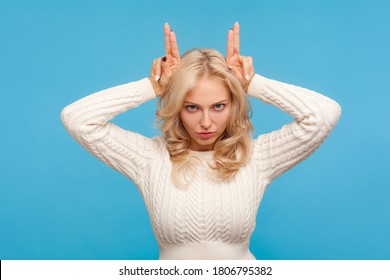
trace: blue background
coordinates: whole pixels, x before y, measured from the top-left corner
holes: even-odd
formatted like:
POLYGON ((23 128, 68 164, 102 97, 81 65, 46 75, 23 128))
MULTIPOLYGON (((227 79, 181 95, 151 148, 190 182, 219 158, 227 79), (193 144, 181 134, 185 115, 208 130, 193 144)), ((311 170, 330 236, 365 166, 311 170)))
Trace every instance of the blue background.
MULTIPOLYGON (((0 0, 0 112, 1 116, 0 207, 0 259, 158 259, 158 248, 143 201, 131 181, 98 161, 84 150, 67 134, 60 120, 60 111, 68 104, 86 95, 109 87, 143 78, 148 75, 152 59, 164 55, 162 25, 168 21, 177 34, 181 52, 194 47, 212 47, 225 53, 226 33, 236 20, 241 23, 241 54, 254 56, 256 72, 270 78, 306 87, 325 94, 339 102, 343 109, 343 114, 335 130, 315 154, 271 184, 264 197, 258 213, 257 226, 251 240, 250 250, 260 259, 390 259, 390 186, 388 181, 390 132, 389 125, 390 5, 388 1, 336 1, 290 0, 196 1, 28 1, 0 0)), ((154 127, 155 100, 117 117, 113 122, 151 137, 159 133, 154 127)), ((277 129, 291 119, 287 114, 253 99, 255 135, 277 129)))

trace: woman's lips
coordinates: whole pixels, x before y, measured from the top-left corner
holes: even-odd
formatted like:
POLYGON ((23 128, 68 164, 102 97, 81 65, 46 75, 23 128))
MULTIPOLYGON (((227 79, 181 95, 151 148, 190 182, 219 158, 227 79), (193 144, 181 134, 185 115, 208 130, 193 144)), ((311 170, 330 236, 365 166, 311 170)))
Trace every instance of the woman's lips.
POLYGON ((212 137, 213 137, 214 133, 215 132, 201 132, 197 134, 201 137, 200 138, 204 139, 208 139, 212 137))

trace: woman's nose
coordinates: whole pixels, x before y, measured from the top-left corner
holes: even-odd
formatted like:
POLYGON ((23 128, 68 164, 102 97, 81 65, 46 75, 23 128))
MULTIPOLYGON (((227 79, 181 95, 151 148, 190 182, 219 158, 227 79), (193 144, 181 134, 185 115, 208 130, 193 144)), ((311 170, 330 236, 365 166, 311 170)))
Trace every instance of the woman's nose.
POLYGON ((211 124, 211 120, 208 112, 203 112, 200 124, 203 129, 207 129, 210 128, 211 124))

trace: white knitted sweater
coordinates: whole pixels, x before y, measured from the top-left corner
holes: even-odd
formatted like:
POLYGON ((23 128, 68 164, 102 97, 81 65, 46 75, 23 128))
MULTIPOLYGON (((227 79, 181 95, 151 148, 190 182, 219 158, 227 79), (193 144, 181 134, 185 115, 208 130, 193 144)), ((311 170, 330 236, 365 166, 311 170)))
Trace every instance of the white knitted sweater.
POLYGON ((167 148, 160 137, 148 138, 136 133, 122 129, 109 121, 117 115, 156 97, 149 79, 144 79, 107 89, 85 97, 64 108, 61 114, 62 121, 67 130, 83 147, 100 160, 131 179, 138 188, 145 202, 160 249, 160 259, 255 259, 249 249, 249 241, 255 226, 257 212, 265 190, 272 180, 306 158, 317 149, 333 128, 338 120, 342 110, 336 102, 322 95, 306 89, 268 79, 256 74, 252 80, 248 90, 249 95, 277 107, 291 115, 295 120, 276 131, 260 136, 253 141, 253 152, 250 160, 231 181, 221 182, 214 179, 206 162, 213 160, 213 152, 192 152, 205 160, 198 165, 196 176, 187 191, 173 186, 170 175, 172 166, 167 148))

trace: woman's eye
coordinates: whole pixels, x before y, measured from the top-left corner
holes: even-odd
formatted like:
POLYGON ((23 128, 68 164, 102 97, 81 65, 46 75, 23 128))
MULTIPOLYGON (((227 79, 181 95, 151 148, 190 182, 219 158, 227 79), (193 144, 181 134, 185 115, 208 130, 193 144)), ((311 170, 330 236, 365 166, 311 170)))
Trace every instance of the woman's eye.
POLYGON ((193 105, 186 105, 186 109, 189 111, 195 111, 197 108, 197 106, 193 105))
POLYGON ((215 109, 219 111, 223 109, 225 106, 225 104, 216 104, 214 107, 215 109))

